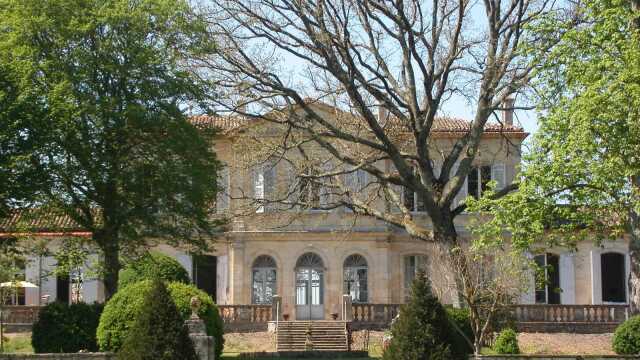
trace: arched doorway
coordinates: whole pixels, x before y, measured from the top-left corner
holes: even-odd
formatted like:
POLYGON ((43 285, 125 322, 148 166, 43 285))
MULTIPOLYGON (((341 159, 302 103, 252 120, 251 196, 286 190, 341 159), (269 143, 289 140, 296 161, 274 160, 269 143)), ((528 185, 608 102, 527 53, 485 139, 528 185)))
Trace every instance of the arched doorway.
POLYGON ((353 302, 358 303, 368 303, 368 286, 367 282, 368 266, 366 259, 362 256, 357 254, 353 254, 346 258, 344 262, 343 277, 344 278, 343 293, 351 296, 353 302))
POLYGON ((316 254, 311 252, 301 255, 297 261, 295 270, 296 276, 296 320, 317 320, 324 319, 324 308, 323 304, 324 292, 324 267, 322 259, 316 254))
POLYGON ((275 260, 270 256, 266 255, 262 255, 255 258, 252 268, 252 304, 267 305, 272 304, 273 298, 276 292, 277 280, 277 268, 275 260))
POLYGON ((602 292, 602 302, 609 302, 622 303, 626 302, 626 292, 625 257, 623 254, 617 253, 605 253, 601 255, 601 270, 602 292))

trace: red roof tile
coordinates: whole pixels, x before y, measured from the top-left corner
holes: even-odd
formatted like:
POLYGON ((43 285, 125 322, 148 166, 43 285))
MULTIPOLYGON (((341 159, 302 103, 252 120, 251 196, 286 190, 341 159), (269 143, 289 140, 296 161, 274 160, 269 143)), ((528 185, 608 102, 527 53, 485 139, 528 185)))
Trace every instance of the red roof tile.
POLYGON ((68 216, 56 211, 41 209, 31 209, 27 210, 16 210, 8 217, 0 219, 0 232, 6 235, 10 233, 57 233, 80 232, 85 232, 85 230, 68 216))
POLYGON ((213 129, 218 130, 223 132, 227 132, 232 130, 237 129, 245 125, 248 122, 243 118, 235 116, 225 116, 203 115, 199 115, 190 117, 191 123, 198 128, 205 129, 213 129))
MULTIPOLYGON (((197 127, 204 129, 215 129, 224 133, 241 128, 249 123, 248 119, 237 116, 225 116, 203 115, 190 117, 191 122, 197 127)), ((431 132, 440 134, 445 133, 456 134, 465 133, 469 131, 471 127, 471 122, 460 118, 442 117, 435 119, 431 132)), ((516 134, 526 136, 527 134, 522 127, 514 125, 506 125, 495 122, 488 122, 485 126, 485 133, 499 133, 516 134)))

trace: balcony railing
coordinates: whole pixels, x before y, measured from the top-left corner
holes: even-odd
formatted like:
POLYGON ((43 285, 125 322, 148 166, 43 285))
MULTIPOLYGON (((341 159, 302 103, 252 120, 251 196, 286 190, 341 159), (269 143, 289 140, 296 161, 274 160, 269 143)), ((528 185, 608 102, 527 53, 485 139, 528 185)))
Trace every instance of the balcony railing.
POLYGON ((381 304, 359 303, 352 303, 352 326, 354 329, 365 328, 377 329, 387 327, 399 312, 400 304, 381 304))
POLYGON ((3 318, 3 322, 6 324, 32 324, 37 320, 41 306, 8 305, 10 306, 2 306, 3 318))
POLYGON ((532 304, 530 305, 514 305, 513 309, 515 317, 518 322, 539 322, 562 323, 613 323, 618 324, 629 318, 629 309, 627 305, 560 305, 538 304, 532 304))
POLYGON ((268 322, 272 319, 272 305, 218 305, 220 314, 225 326, 225 330, 229 331, 266 330, 268 322))

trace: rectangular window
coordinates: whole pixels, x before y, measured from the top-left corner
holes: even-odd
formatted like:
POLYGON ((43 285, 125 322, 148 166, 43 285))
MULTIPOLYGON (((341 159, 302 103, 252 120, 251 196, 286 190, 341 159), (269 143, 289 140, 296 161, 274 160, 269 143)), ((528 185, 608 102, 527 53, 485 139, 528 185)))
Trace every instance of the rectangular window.
POLYGON ((273 199, 276 186, 276 176, 277 178, 276 167, 277 164, 271 161, 267 161, 266 163, 256 166, 253 171, 253 196, 258 205, 255 213, 264 213, 264 212, 272 209, 274 207, 269 202, 275 200, 273 199))
POLYGON ((422 270, 426 275, 427 267, 427 261, 426 256, 422 255, 410 255, 404 257, 404 291, 405 301, 409 299, 411 294, 411 290, 412 284, 418 273, 422 270))
POLYGON ((536 281, 535 302, 542 304, 561 304, 560 294, 561 292, 560 285, 559 262, 559 256, 557 255, 548 253, 535 256, 534 260, 537 266, 536 276, 535 281, 536 281))
POLYGON ((482 166, 478 167, 473 167, 469 173, 467 179, 467 194, 477 199, 488 189, 488 184, 492 179, 492 174, 494 174, 494 171, 492 171, 492 166, 482 166))

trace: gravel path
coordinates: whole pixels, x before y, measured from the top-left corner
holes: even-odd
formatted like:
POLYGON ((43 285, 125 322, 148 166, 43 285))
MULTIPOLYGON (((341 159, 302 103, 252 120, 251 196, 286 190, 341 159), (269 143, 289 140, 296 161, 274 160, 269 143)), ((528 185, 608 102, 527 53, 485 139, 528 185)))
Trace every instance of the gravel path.
POLYGON ((561 333, 547 334, 549 333, 520 333, 518 337, 520 349, 523 353, 532 354, 552 354, 556 355, 565 354, 570 355, 574 354, 587 355, 605 355, 614 354, 611 348, 612 334, 583 334, 561 333))

